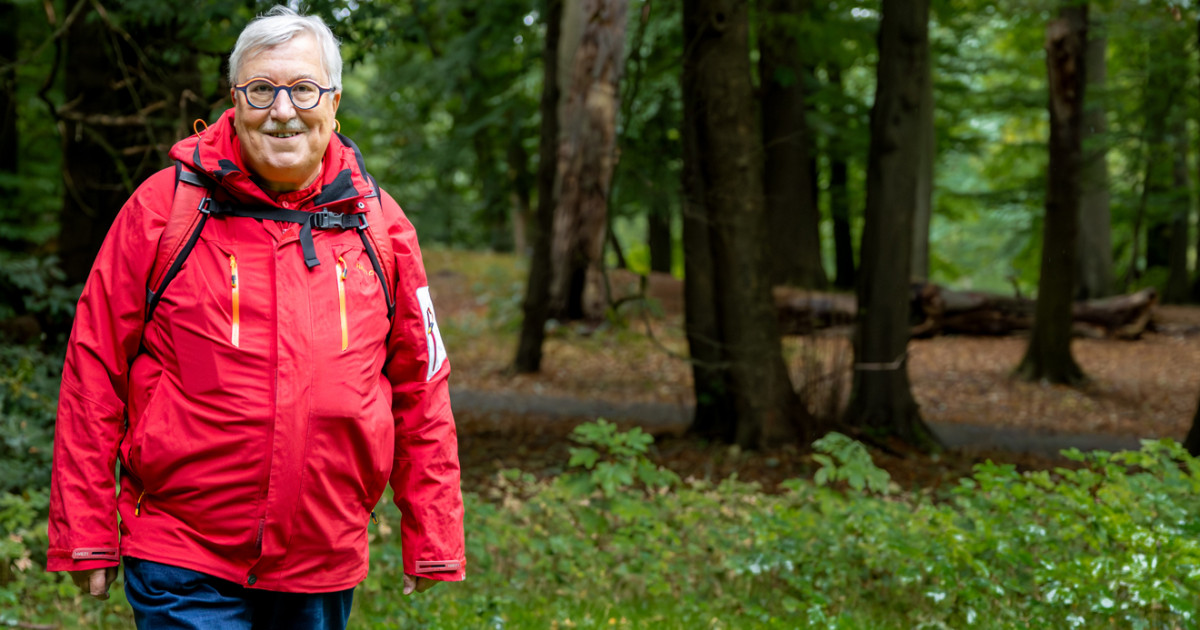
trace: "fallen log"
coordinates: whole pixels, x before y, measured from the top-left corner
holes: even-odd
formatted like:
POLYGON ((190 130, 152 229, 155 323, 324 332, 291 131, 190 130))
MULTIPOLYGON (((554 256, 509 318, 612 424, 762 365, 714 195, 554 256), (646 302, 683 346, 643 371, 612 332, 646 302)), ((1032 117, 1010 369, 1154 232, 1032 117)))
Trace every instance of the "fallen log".
MULTIPOLYGON (((984 292, 955 290, 933 284, 912 284, 910 307, 911 333, 913 337, 927 337, 943 334, 988 335, 1006 335, 1031 330, 1037 301, 1028 298, 984 292)), ((1135 293, 1094 300, 1076 302, 1073 307, 1073 334, 1095 338, 1136 339, 1152 325, 1152 318, 1158 297, 1153 287, 1135 293)), ((626 270, 609 270, 608 277, 609 302, 605 301, 603 278, 589 278, 589 316, 597 319, 603 317, 607 302, 616 305, 652 303, 652 310, 668 316, 682 316, 684 298, 682 281, 662 272, 643 277, 626 270)), ((818 330, 853 324, 857 307, 854 294, 812 291, 786 286, 776 286, 773 294, 780 331, 786 335, 806 335, 818 330)))
MULTIPOLYGON (((911 334, 915 337, 927 337, 940 334, 1005 335, 1032 329, 1036 305, 1033 299, 972 291, 958 291, 931 284, 913 284, 910 305, 911 334)), ((1076 302, 1073 308, 1074 333, 1081 336, 1126 339, 1138 339, 1150 323, 1158 295, 1154 289, 1148 288, 1136 293, 1095 300, 1076 302)), ((774 294, 778 319, 783 334, 798 335, 808 334, 817 329, 853 323, 857 303, 853 295, 816 292, 788 287, 776 287, 774 294)))

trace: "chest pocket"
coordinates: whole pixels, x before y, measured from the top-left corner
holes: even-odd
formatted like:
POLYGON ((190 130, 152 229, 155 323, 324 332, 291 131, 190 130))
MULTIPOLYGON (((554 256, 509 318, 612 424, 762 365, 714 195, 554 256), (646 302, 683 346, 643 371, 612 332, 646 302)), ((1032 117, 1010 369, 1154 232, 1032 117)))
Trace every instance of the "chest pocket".
POLYGON ((352 402, 357 406, 378 386, 386 351, 386 338, 389 328, 387 305, 379 279, 363 246, 344 239, 333 244, 330 250, 331 256, 309 274, 313 326, 313 354, 319 363, 313 367, 320 380, 338 383, 357 396, 346 396, 344 401, 333 398, 323 400, 326 413, 335 410, 328 407, 340 408, 342 402, 352 402))
POLYGON ((253 261, 242 260, 236 247, 230 243, 203 237, 186 262, 175 282, 175 290, 163 296, 163 319, 169 332, 185 392, 194 396, 207 396, 226 390, 229 371, 220 367, 236 364, 247 364, 245 324, 248 292, 244 269, 254 267, 253 261))

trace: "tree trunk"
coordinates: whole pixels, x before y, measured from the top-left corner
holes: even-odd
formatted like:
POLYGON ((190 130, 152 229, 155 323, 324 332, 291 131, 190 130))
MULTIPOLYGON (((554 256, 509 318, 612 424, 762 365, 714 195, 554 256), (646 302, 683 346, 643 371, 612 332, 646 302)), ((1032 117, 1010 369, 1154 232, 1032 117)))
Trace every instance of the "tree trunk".
POLYGON ((803 9, 801 0, 765 0, 760 21, 760 58, 762 135, 765 157, 763 186, 765 195, 770 266, 774 283, 823 289, 828 284, 820 258, 819 210, 815 202, 815 181, 810 170, 810 135, 805 121, 804 68, 801 63, 797 27, 803 9))
POLYGON ((667 273, 672 272, 673 256, 673 242, 671 228, 671 209, 669 205, 652 208, 647 217, 648 225, 648 244, 651 271, 667 273))
POLYGON ((927 101, 922 96, 929 67, 928 17, 930 0, 883 0, 878 42, 879 50, 876 97, 871 113, 865 219, 858 284, 858 314, 854 341, 855 367, 851 397, 844 421, 878 437, 893 436, 922 449, 937 448, 938 440, 922 420, 909 383, 906 358, 909 335, 908 311, 913 227, 920 163, 923 106, 927 101))
MULTIPOLYGON (((17 198, 17 177, 19 169, 19 150, 17 104, 17 86, 15 64, 18 52, 18 19, 16 6, 12 1, 0 2, 0 65, 14 64, 14 68, 11 72, 0 75, 0 199, 13 200, 17 198)), ((20 237, 12 238, 0 234, 0 249, 6 250, 25 249, 20 237)), ((0 211, 0 217, 7 218, 7 213, 0 211)))
MULTIPOLYGON (((855 287, 855 266, 851 220, 851 212, 848 191, 848 169, 847 152, 840 137, 834 135, 828 139, 827 148, 830 164, 829 201, 833 227, 836 273, 835 286, 844 289, 851 289, 855 287)), ((828 69, 829 81, 840 97, 843 91, 840 67, 831 64, 828 69)), ((845 128, 845 117, 841 111, 831 112, 833 120, 841 123, 838 128, 845 128)))
POLYGON ((716 370, 715 378, 696 381, 697 416, 693 431, 728 437, 747 448, 787 442, 811 431, 810 421, 793 389, 782 356, 781 345, 762 248, 765 227, 760 139, 756 129, 747 42, 747 2, 736 0, 685 0, 683 85, 685 152, 685 197, 689 200, 686 227, 688 337, 699 378, 701 368, 716 370), (697 287, 706 271, 712 275, 709 287, 697 287), (707 414, 720 409, 721 416, 701 416, 701 404, 707 414), (712 362, 713 342, 720 358, 712 362))
POLYGON ((67 284, 84 282, 108 229, 121 206, 144 179, 169 163, 167 151, 195 118, 208 116, 208 105, 198 97, 202 83, 195 51, 181 56, 173 63, 150 67, 145 64, 162 57, 151 52, 166 45, 177 29, 171 24, 142 25, 135 18, 122 23, 123 33, 118 33, 106 15, 81 15, 65 33, 65 103, 57 109, 63 140, 63 171, 65 194, 60 222, 59 249, 67 284), (138 55, 128 41, 136 42, 148 54, 138 55))
MULTIPOLYGON (((481 128, 473 134, 472 143, 475 155, 477 181, 482 185, 482 207, 479 217, 488 230, 490 250, 496 252, 508 252, 513 250, 512 229, 509 223, 511 207, 504 199, 502 178, 507 179, 496 167, 496 147, 488 128, 481 128)), ((475 121, 482 112, 479 108, 483 103, 472 103, 468 108, 468 116, 475 121)))
MULTIPOLYGON (((17 115, 16 71, 15 67, 11 71, 0 76, 0 173, 16 175, 18 168, 18 153, 19 147, 18 138, 17 115)), ((12 1, 0 2, 0 65, 16 64, 18 50, 17 7, 12 1)))
MULTIPOLYGON (((1200 229, 1197 229, 1196 253, 1197 252, 1195 267, 1195 279, 1192 285, 1192 300, 1196 302, 1200 302, 1200 229)), ((1197 20, 1198 35, 1200 33, 1200 20, 1197 20)), ((1198 182, 1200 182, 1200 175, 1198 175, 1198 182)))
POLYGON ((1192 425, 1183 443, 1184 448, 1194 457, 1200 457, 1200 404, 1198 404, 1196 412, 1194 416, 1192 425))
POLYGON ((539 372, 546 324, 548 318, 551 271, 551 241, 553 226, 559 128, 558 109, 560 94, 558 75, 559 41, 562 29, 563 0, 546 0, 545 6, 547 25, 546 39, 542 57, 543 69, 543 88, 540 106, 540 125, 539 164, 537 176, 538 197, 535 223, 533 231, 533 252, 530 263, 528 281, 523 306, 523 321, 514 366, 515 371, 522 373, 539 372))
POLYGON ((529 156, 523 141, 523 136, 515 127, 515 121, 510 114, 510 135, 506 154, 507 162, 507 177, 509 181, 513 248, 519 256, 529 256, 529 227, 532 191, 534 179, 528 169, 529 156))
POLYGON ((1049 163, 1042 251, 1035 324, 1027 351, 1017 370, 1018 375, 1029 380, 1043 380, 1056 383, 1077 384, 1085 378, 1071 352, 1071 306, 1076 259, 1082 156, 1082 134, 1086 77, 1087 5, 1063 4, 1059 10, 1059 17, 1048 24, 1046 38, 1050 118, 1049 163))
POLYGON ((918 136, 920 152, 916 186, 916 202, 914 214, 913 248, 910 278, 915 281, 927 281, 929 276, 930 232, 933 204, 934 173, 937 151, 932 70, 931 59, 922 86, 922 98, 919 136, 918 136))
MULTIPOLYGON (((1083 130, 1084 159, 1081 186, 1076 299, 1086 299, 1104 297, 1112 294, 1115 289, 1112 249, 1110 195, 1107 162, 1108 145, 1106 112, 1099 98, 1087 105, 1083 130)), ((1091 36, 1087 44, 1087 89, 1094 94, 1104 91, 1107 79, 1107 37, 1091 36)))
POLYGON ((1188 265, 1190 197, 1190 184, 1188 170, 1188 143, 1186 120, 1180 111, 1173 139, 1174 150, 1173 171, 1173 188, 1170 194, 1170 206, 1172 210, 1169 237, 1169 273, 1163 297, 1164 304, 1181 304, 1187 302, 1190 296, 1188 265))
POLYGON ((601 266, 607 220, 607 207, 614 165, 619 83, 624 64, 623 49, 627 0, 583 0, 580 17, 583 27, 579 48, 575 54, 571 83, 566 95, 558 160, 560 188, 553 229, 551 304, 552 311, 574 318, 582 317, 584 280, 589 269, 596 274, 601 266))

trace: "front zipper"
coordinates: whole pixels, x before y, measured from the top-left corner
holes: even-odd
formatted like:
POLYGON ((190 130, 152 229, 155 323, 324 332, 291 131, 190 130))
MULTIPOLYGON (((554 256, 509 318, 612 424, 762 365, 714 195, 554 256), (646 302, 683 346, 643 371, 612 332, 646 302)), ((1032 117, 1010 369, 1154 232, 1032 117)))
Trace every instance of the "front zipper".
POLYGON ((344 351, 348 348, 348 328, 346 304, 345 283, 348 271, 348 268, 343 257, 339 256, 336 268, 337 274, 339 305, 341 337, 341 350, 344 351))
POLYGON ((240 318, 239 287, 237 263, 236 258, 233 254, 229 254, 229 261, 231 280, 232 315, 231 318, 231 342, 233 346, 240 347, 239 339, 240 331, 240 318))

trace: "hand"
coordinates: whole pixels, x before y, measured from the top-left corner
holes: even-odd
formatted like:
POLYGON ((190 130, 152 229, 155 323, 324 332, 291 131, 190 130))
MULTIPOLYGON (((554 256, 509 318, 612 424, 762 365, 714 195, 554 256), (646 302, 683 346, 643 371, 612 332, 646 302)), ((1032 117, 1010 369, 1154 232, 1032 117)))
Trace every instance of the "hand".
POLYGON ((422 593, 435 586, 438 582, 425 577, 413 576, 408 574, 404 574, 403 579, 403 595, 407 596, 414 592, 422 593))
POLYGON ((105 600, 109 598, 109 588, 117 576, 118 567, 109 567, 86 570, 74 571, 69 572, 75 584, 80 590, 96 599, 105 600))

